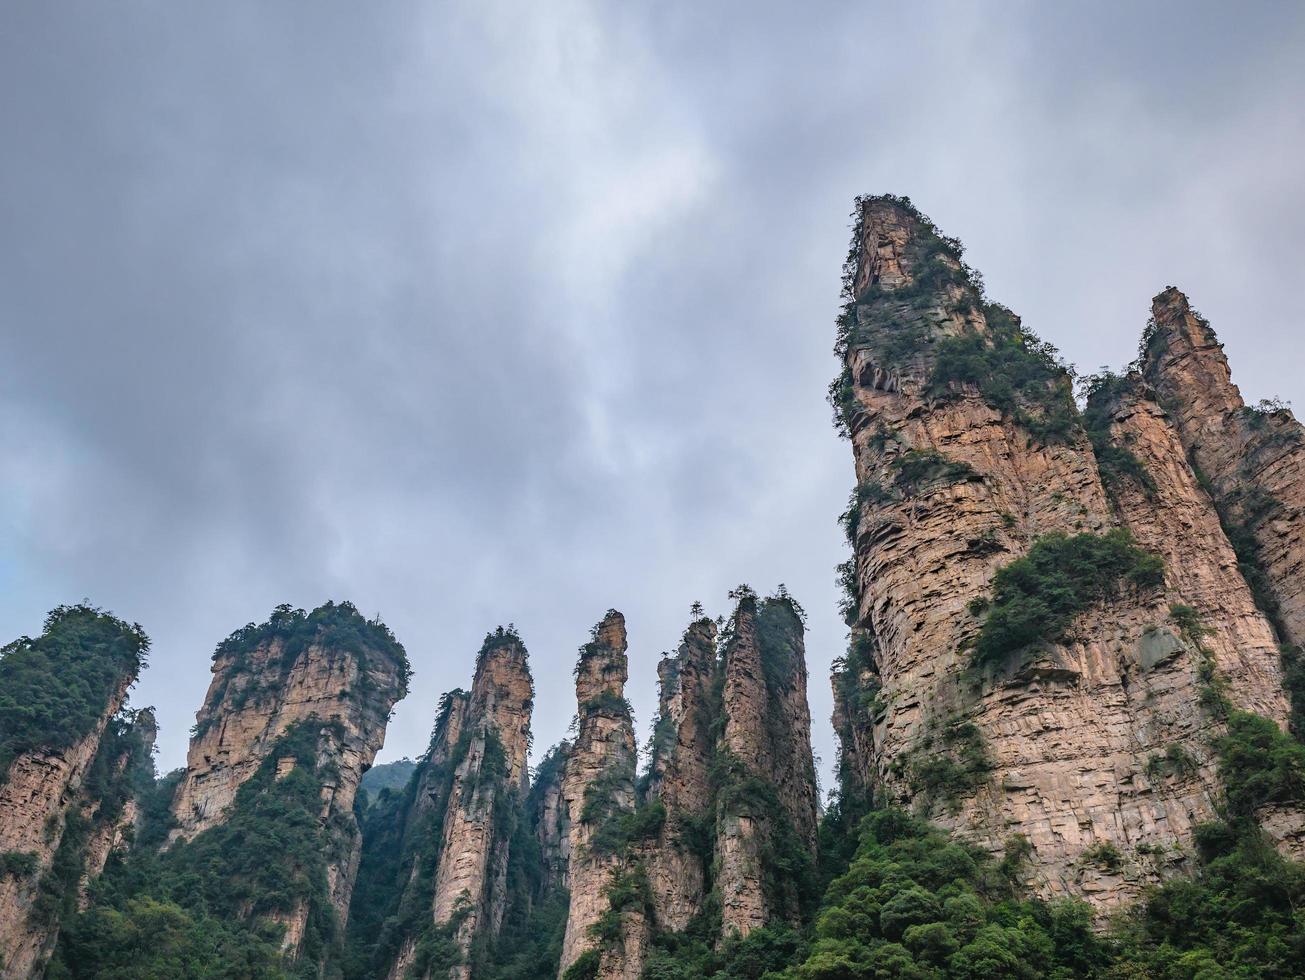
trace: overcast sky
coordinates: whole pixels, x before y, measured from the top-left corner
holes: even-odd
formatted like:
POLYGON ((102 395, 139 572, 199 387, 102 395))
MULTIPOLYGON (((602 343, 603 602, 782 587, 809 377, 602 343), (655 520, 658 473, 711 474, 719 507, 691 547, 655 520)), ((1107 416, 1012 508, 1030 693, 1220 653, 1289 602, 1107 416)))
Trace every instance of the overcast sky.
POLYGON ((849 445, 836 438, 824 399, 852 197, 861 192, 907 194, 967 248, 993 295, 1085 370, 1131 358, 1154 292, 1174 283, 1214 322, 1247 397, 1302 398, 1300 286, 1305 255, 1305 7, 1298 4, 740 3, 83 3, 18 0, 0 14, 0 636, 35 634, 50 607, 86 598, 146 627, 154 652, 132 700, 158 706, 161 769, 179 766, 217 641, 276 606, 347 598, 392 626, 417 670, 380 758, 422 752, 440 691, 466 684, 485 631, 514 621, 530 650, 537 685, 536 750, 562 738, 575 707, 570 668, 590 626, 611 606, 628 616, 633 700, 642 738, 655 706, 655 662, 675 644, 696 598, 718 615, 740 581, 766 593, 783 581, 808 609, 815 750, 832 763, 828 664, 843 649, 832 567, 845 557, 836 519, 854 479, 849 445))

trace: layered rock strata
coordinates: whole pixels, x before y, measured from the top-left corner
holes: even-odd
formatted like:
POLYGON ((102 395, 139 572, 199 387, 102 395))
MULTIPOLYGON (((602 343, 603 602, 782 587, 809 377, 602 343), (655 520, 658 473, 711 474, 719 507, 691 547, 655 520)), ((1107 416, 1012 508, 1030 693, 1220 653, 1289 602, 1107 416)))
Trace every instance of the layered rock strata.
MULTIPOLYGON (((590 642, 582 647, 576 669, 577 734, 567 759, 561 790, 568 826, 570 903, 559 970, 562 974, 584 953, 596 945, 592 930, 609 906, 609 888, 623 871, 621 857, 590 845, 595 830, 612 814, 635 810, 636 743, 630 709, 623 688, 628 678, 627 641, 624 616, 612 609, 594 629, 590 642)), ((626 974, 632 941, 615 950, 609 947, 603 952, 609 961, 599 970, 602 977, 626 974)), ((622 936, 634 936, 644 932, 644 922, 623 922, 622 936)), ((641 908, 631 913, 643 917, 641 908)))
POLYGON ((437 926, 457 919, 453 937, 463 959, 448 975, 453 978, 470 978, 470 951, 474 939, 492 940, 500 928, 506 902, 505 885, 511 828, 519 817, 528 787, 527 757, 530 744, 530 723, 534 691, 525 648, 513 632, 489 636, 480 653, 459 741, 465 741, 448 796, 436 874, 432 912, 437 926))
POLYGON ((1236 572, 1230 549, 1163 412, 1144 395, 1120 403, 1109 434, 1138 453, 1164 504, 1129 490, 1111 500, 1069 394, 1069 378, 1008 309, 984 301, 955 241, 944 238, 904 200, 873 198, 861 200, 848 271, 849 301, 840 345, 846 371, 832 393, 853 443, 858 489, 848 516, 855 554, 851 585, 854 648, 835 683, 839 730, 851 733, 842 762, 860 791, 912 803, 998 852, 1010 835, 1021 834, 1033 845, 1038 888, 1045 894, 1084 895, 1098 905, 1118 905, 1171 869, 1196 823, 1213 815, 1208 715, 1199 708, 1201 662, 1208 646, 1222 672, 1238 675, 1229 692, 1233 703, 1282 720, 1285 710, 1270 633, 1236 572), (1058 642, 1042 642, 1004 665, 976 668, 972 649, 984 620, 971 601, 987 595, 995 573, 1049 534, 1103 533, 1122 525, 1169 562, 1164 587, 1120 590, 1108 603, 1080 616, 1058 642), (1191 606, 1221 637, 1203 642, 1173 626, 1170 607, 1191 606), (1155 757, 1185 759, 1180 778, 1159 778, 1155 757), (1107 845, 1125 856, 1123 862, 1095 860, 1107 845))
POLYGON ((659 705, 652 741, 648 776, 647 797, 662 804, 666 813, 646 862, 656 926, 661 929, 682 930, 700 910, 706 892, 706 874, 700 857, 689 847, 690 828, 710 812, 713 800, 710 771, 715 752, 712 684, 716 674, 716 627, 710 619, 700 617, 688 626, 675 656, 663 658, 658 667, 659 705))
POLYGON ((1231 373, 1224 351, 1209 323, 1193 310, 1185 294, 1170 286, 1153 299, 1152 322, 1144 339, 1141 369, 1171 416, 1183 446, 1232 529, 1247 534, 1249 547, 1242 557, 1263 587, 1261 602, 1272 616, 1286 643, 1305 646, 1305 538, 1300 531, 1305 513, 1305 430, 1284 405, 1269 402, 1247 407, 1231 373))
POLYGON ((809 735, 810 723, 806 694, 807 675, 803 645, 803 625, 795 605, 784 596, 759 603, 753 595, 740 597, 723 654, 724 689, 723 698, 724 725, 718 750, 722 757, 719 767, 728 774, 717 801, 716 858, 723 930, 743 934, 781 918, 796 919, 796 900, 778 897, 791 883, 776 881, 764 858, 784 835, 810 858, 815 854, 817 810, 816 785, 809 735))
MULTIPOLYGON (((409 669, 404 651, 382 623, 366 621, 348 602, 326 604, 310 613, 279 606, 266 624, 245 626, 219 645, 213 657, 213 677, 205 702, 197 714, 185 772, 171 805, 176 824, 168 843, 192 839, 225 821, 241 787, 259 771, 286 734, 303 726, 318 728, 317 767, 322 782, 320 816, 327 853, 327 898, 339 926, 345 925, 362 843, 353 808, 359 782, 383 744, 390 710, 406 692, 409 669)), ((304 905, 277 917, 286 928, 286 950, 293 959, 309 913, 304 905)), ((278 761, 278 776, 293 768, 293 758, 278 761)))
POLYGON ((529 782, 528 759, 534 692, 527 651, 514 629, 501 627, 487 635, 478 655, 471 691, 454 690, 442 698, 430 747, 418 767, 406 810, 401 807, 388 819, 403 824, 401 880, 393 885, 401 894, 397 918, 405 930, 387 941, 398 952, 383 969, 390 978, 470 978, 477 950, 491 946, 500 929, 508 903, 507 874, 511 846, 518 821, 525 819, 529 782), (456 963, 447 969, 435 966, 420 954, 421 947, 446 942, 456 963))

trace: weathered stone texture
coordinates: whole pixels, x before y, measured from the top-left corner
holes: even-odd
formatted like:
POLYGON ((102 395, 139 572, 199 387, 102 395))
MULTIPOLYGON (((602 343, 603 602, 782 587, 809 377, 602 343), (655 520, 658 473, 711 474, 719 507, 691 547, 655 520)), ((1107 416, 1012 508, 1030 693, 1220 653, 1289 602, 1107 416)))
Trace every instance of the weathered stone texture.
POLYGON ((568 758, 561 792, 568 815, 570 863, 569 874, 570 904, 559 971, 563 974, 579 955, 595 944, 589 931, 608 907, 607 890, 613 874, 621 868, 621 858, 591 853, 587 845, 595 825, 583 819, 587 789, 601 781, 614 809, 632 810, 635 804, 636 745, 631 716, 624 700, 624 685, 628 677, 627 644, 624 616, 611 610, 596 628, 591 642, 582 648, 576 671, 578 710, 578 733, 568 758))
MULTIPOLYGON (((319 758, 330 777, 323 787, 320 817, 324 827, 336 827, 343 836, 327 864, 328 898, 342 927, 347 921, 349 903, 362 843, 352 808, 360 780, 382 745, 391 708, 406 691, 403 665, 391 652, 321 640, 304 643, 293 657, 287 657, 286 641, 276 634, 246 651, 220 647, 212 665, 213 677, 205 703, 197 714, 196 731, 188 752, 186 771, 171 806, 178 825, 168 842, 190 839, 223 821, 241 786, 256 773, 281 736, 298 723, 321 723, 319 758)), ((290 922, 287 935, 301 935, 304 922, 290 922)), ((287 948, 293 956, 298 948, 292 943, 287 948)))
POLYGON ((711 688, 716 666, 716 628, 710 619, 698 619, 688 627, 675 656, 664 658, 659 665, 659 708, 649 775, 648 796, 663 803, 667 815, 656 840, 648 849, 647 870, 658 929, 682 930, 701 909, 706 884, 701 859, 686 847, 684 829, 688 821, 701 820, 711 807, 710 765, 715 750, 712 743, 711 688))
POLYGON ((527 758, 530 742, 530 721, 534 691, 525 648, 514 636, 500 642, 487 641, 479 657, 464 722, 469 738, 462 760, 456 768, 443 824, 443 836, 434 887, 433 916, 437 925, 461 915, 455 938, 465 960, 448 975, 459 980, 470 977, 468 956, 474 938, 496 936, 504 914, 509 839, 498 835, 502 822, 497 817, 498 808, 509 808, 513 817, 520 811, 528 786, 527 758))
POLYGON ((1253 536, 1257 560, 1263 568, 1272 597, 1279 607, 1275 617, 1286 642, 1305 646, 1305 486, 1305 430, 1288 409, 1280 406, 1263 411, 1247 407, 1237 386, 1232 381, 1227 358, 1210 325, 1193 310, 1184 294, 1170 286, 1153 300, 1153 321, 1142 363, 1143 373, 1171 414, 1187 454, 1205 476, 1217 504, 1231 521, 1248 526, 1253 536))
POLYGON ((121 708, 134 677, 125 677, 113 693, 92 730, 72 746, 56 751, 35 750, 15 758, 0 786, 0 852, 23 852, 35 855, 37 867, 31 877, 0 876, 0 962, 6 978, 26 978, 52 944, 60 923, 39 924, 31 920, 28 913, 37 894, 37 883, 41 874, 48 869, 62 840, 69 809, 85 802, 78 797, 82 782, 96 756, 109 721, 121 708))
POLYGON ((726 791, 718 806, 716 850, 723 928, 744 935, 783 914, 773 903, 767 887, 770 871, 763 865, 767 845, 779 831, 777 821, 784 820, 814 857, 817 811, 816 786, 809 736, 810 726, 801 620, 787 598, 766 599, 759 607, 754 597, 744 596, 737 606, 723 660, 725 721, 720 750, 725 753, 735 780, 758 779, 774 790, 779 812, 762 812, 747 795, 726 791))
POLYGON ((1223 634, 1208 643, 1221 670, 1230 676, 1232 701, 1281 720, 1284 712, 1270 630, 1253 607, 1214 514, 1186 463, 1182 447, 1162 411, 1146 399, 1122 406, 1113 431, 1154 471, 1163 504, 1126 492, 1115 508, 1105 494, 1091 446, 1077 427, 1065 439, 1041 439, 970 389, 939 399, 928 389, 933 347, 942 337, 991 332, 981 299, 960 280, 921 295, 912 278, 913 236, 925 234, 914 216, 894 203, 873 199, 864 206, 857 283, 871 291, 855 314, 867 328, 847 351, 856 406, 851 427, 858 482, 893 488, 897 461, 909 450, 936 451, 971 470, 862 503, 856 532, 857 629, 867 632, 874 662, 865 683, 882 682, 881 713, 870 719, 861 707, 840 703, 844 727, 860 726, 850 758, 862 768, 873 754, 875 771, 858 775, 889 798, 911 801, 908 760, 951 724, 964 719, 978 726, 993 765, 982 787, 934 818, 997 852, 1010 834, 1023 833, 1035 847, 1036 885, 1045 894, 1073 894, 1109 907, 1136 897, 1142 885, 1169 873, 1194 824, 1213 815, 1208 719, 1198 707, 1197 649, 1168 622, 1171 603, 1192 604, 1223 634), (983 622, 966 605, 988 591, 993 575, 1047 533, 1101 532, 1122 524, 1169 561, 1167 588, 1138 593, 1126 589, 1112 602, 1079 618, 1067 642, 1030 651, 1016 669, 972 673, 969 648, 983 622), (1147 778, 1148 761, 1173 745, 1190 752, 1200 765, 1185 777, 1147 778), (1119 870, 1097 867, 1083 854, 1103 842, 1116 846, 1127 858, 1119 870), (917 350, 890 363, 884 355, 897 331, 917 334, 917 350), (910 303, 893 299, 897 290, 912 290, 910 303), (1158 845, 1165 857, 1142 856, 1158 845))

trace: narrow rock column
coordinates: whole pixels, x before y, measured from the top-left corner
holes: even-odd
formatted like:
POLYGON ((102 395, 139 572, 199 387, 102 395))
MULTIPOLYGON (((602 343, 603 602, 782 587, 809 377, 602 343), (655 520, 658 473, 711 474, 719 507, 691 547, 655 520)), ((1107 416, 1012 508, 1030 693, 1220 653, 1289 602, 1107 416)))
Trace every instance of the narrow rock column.
POLYGON ((530 741, 530 721, 534 692, 525 647, 514 633, 502 630, 487 637, 479 655, 466 718, 470 738, 465 757, 456 768, 443 826, 443 839, 435 878, 433 913, 437 925, 457 919, 455 938, 464 960, 448 974, 456 980, 470 978, 469 956, 474 938, 495 936, 502 922, 510 832, 502 833, 520 814, 528 786, 527 758, 530 741))
POLYGON ((568 758, 561 790, 569 821, 569 872, 570 904, 559 971, 561 975, 583 952, 594 947, 595 939, 589 932, 609 906, 607 891, 621 862, 616 857, 590 852, 590 838, 604 815, 615 810, 633 810, 635 803, 636 744, 630 708, 624 697, 624 685, 628 678, 627 643, 624 616, 612 609, 594 629, 591 641, 581 648, 576 674, 578 710, 578 733, 568 758))
POLYGON ((654 730, 648 796, 665 806, 666 817, 646 861, 657 927, 666 930, 682 930, 701 909, 705 885, 702 857, 692 853, 685 843, 688 824, 711 819, 710 767, 713 754, 711 689, 716 667, 716 627, 710 619, 700 617, 688 626, 675 656, 663 659, 659 665, 659 713, 654 730))
POLYGON ((718 797, 716 854, 724 931, 745 934, 778 918, 796 920, 799 882, 778 880, 766 865, 764 853, 783 841, 814 862, 817 809, 814 763, 811 749, 802 622, 794 604, 785 595, 760 602, 750 592, 742 589, 724 653, 724 729, 720 745, 726 776, 718 797))
POLYGON ((1285 406, 1270 407, 1267 411, 1247 407, 1233 378, 1224 351, 1209 323, 1192 309, 1185 294, 1171 286, 1153 299, 1153 326, 1148 330, 1142 362, 1144 376, 1155 388, 1161 403, 1171 414, 1185 450, 1207 482, 1207 486, 1226 520, 1249 536, 1249 557, 1262 569, 1263 605, 1268 605, 1285 642, 1305 647, 1305 537, 1299 532, 1305 521, 1305 430, 1285 406))

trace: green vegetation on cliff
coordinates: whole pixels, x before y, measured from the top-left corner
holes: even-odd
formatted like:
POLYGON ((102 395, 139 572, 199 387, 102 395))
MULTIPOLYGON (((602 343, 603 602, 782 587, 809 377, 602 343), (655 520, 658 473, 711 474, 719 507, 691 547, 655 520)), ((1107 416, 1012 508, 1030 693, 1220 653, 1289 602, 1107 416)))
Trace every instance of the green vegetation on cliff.
POLYGON ((0 782, 4 781, 16 756, 39 749, 55 751, 67 748, 88 735, 109 710, 111 697, 135 678, 144 664, 150 641, 140 626, 127 623, 102 610, 84 604, 56 607, 46 618, 42 634, 38 638, 21 637, 0 649, 0 782))
MULTIPOLYGON (((248 679, 250 658, 260 648, 280 644, 275 673, 261 672, 259 685, 241 684, 230 701, 230 707, 240 708, 250 701, 275 693, 286 675, 307 648, 315 644, 323 648, 348 650, 359 659, 358 691, 365 696, 371 682, 368 670, 371 656, 386 657, 396 665, 399 679, 398 699, 407 693, 412 671, 404 649, 381 619, 366 620, 352 603, 329 601, 310 612, 283 604, 276 607, 267 621, 261 624, 251 623, 235 631, 218 645, 213 655, 214 660, 227 659, 235 661, 234 668, 224 673, 222 683, 210 691, 204 710, 216 709, 226 697, 231 681, 236 678, 248 679)), ((212 721, 211 717, 197 723, 192 734, 201 735, 212 721)))
MULTIPOLYGON (((311 719, 290 728, 276 743, 253 777, 240 787, 226 822, 160 852, 139 845, 124 862, 115 858, 92 890, 91 908, 66 923, 50 977, 316 977, 324 964, 338 965, 342 950, 338 924, 327 897, 326 859, 349 845, 350 827, 320 824, 321 794, 335 773, 318 761, 324 723, 311 719), (281 921, 303 909, 307 920, 297 963, 284 964, 280 955, 281 921), (160 942, 140 945, 154 930, 162 930, 160 942)), ((145 803, 148 821, 142 832, 143 841, 162 841, 170 818, 165 801, 145 803)))
POLYGON ((1126 586, 1145 590, 1163 585, 1164 569, 1160 558, 1139 548, 1126 530, 1118 529, 1102 534, 1084 533, 1072 536, 1053 534, 1039 539, 1025 556, 999 569, 993 580, 991 601, 981 598, 970 603, 974 613, 988 612, 974 647, 977 663, 995 663, 1010 654, 1041 641, 1060 642, 1075 617, 1097 603, 1116 596, 1126 586))

